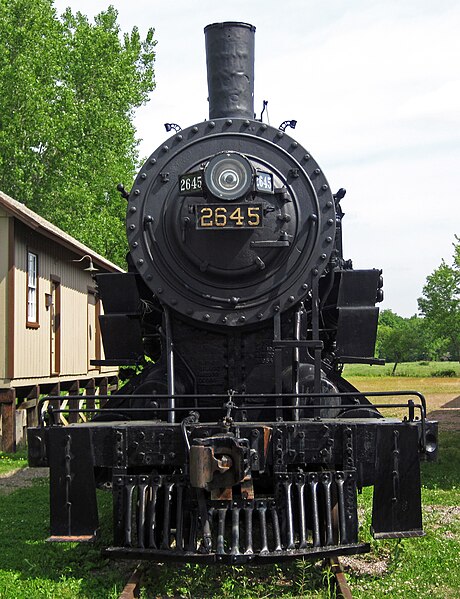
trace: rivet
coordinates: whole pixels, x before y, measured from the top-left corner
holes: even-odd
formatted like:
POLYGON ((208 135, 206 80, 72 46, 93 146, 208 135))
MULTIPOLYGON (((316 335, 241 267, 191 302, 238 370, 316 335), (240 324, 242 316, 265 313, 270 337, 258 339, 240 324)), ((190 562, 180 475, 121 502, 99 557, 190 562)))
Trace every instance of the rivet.
POLYGON ((138 189, 137 189, 134 191, 134 195, 137 196, 141 195, 140 194, 140 190, 138 189))
POLYGON ((150 157, 150 164, 154 165, 154 163, 155 165, 157 161, 156 158, 152 157, 151 159, 150 157))
POLYGON ((334 222, 334 221, 332 218, 327 220, 327 223, 330 227, 334 222))
POLYGON ((279 312, 280 311, 280 307, 279 305, 275 305, 273 309, 274 309, 275 312, 279 312))
POLYGON ((178 142, 182 141, 183 137, 181 134, 178 134, 175 139, 177 140, 175 141, 180 141, 178 142))
POLYGON ((144 264, 144 260, 143 259, 139 259, 137 262, 138 265, 141 266, 144 264))
POLYGON ((134 213, 138 210, 137 209, 135 206, 131 206, 130 208, 130 212, 133 213, 134 213))
POLYGON ((147 280, 150 281, 154 278, 153 277, 151 274, 148 274, 146 277, 147 280))
POLYGON ((263 313, 259 313, 258 312, 257 317, 259 320, 263 318, 263 313))
POLYGON ((164 152, 168 152, 169 151, 169 147, 166 145, 165 144, 162 148, 163 153, 164 152))
POLYGON ((323 184, 321 187, 322 190, 325 191, 328 189, 328 185, 327 184, 323 184))
POLYGON ((327 255, 324 253, 322 253, 320 257, 322 260, 326 259, 327 255))
POLYGON ((296 148, 298 147, 298 143, 294 141, 291 145, 291 147, 295 149, 296 148))
POLYGON ((316 266, 312 271, 313 275, 316 275, 314 276, 318 275, 319 270, 318 269, 316 266))
POLYGON ((196 133, 198 132, 198 128, 197 126, 193 126, 191 130, 193 132, 191 133, 196 133))
POLYGON ((138 242, 133 242, 131 245, 131 247, 135 249, 136 248, 138 247, 138 242))
POLYGON ((129 227, 130 230, 134 231, 136 229, 136 225, 135 224, 131 224, 129 227))
POLYGON ((308 153, 304 155, 303 159, 306 161, 308 161, 310 159, 310 155, 308 153))
POLYGON ((231 126, 233 124, 233 120, 231 119, 227 119, 226 121, 226 125, 229 126, 231 126))
POLYGON ((237 297, 231 297, 230 299, 230 303, 234 304, 235 306, 239 301, 237 297))
POLYGON ((310 216, 310 220, 314 222, 316 222, 318 220, 318 216, 315 214, 311 214, 310 216))
POLYGON ((250 125, 250 121, 248 120, 246 120, 242 123, 246 126, 249 126, 250 125))
POLYGON ((330 200, 326 202, 326 206, 329 208, 331 208, 333 206, 333 202, 330 200))
POLYGON ((203 320, 208 321, 210 319, 210 315, 208 314, 204 314, 203 316, 203 320))
POLYGON ((305 284, 302 284, 302 288, 303 290, 307 290, 309 286, 307 283, 303 283, 305 284))
POLYGON ((246 318, 244 315, 242 315, 239 317, 239 321, 241 322, 245 322, 246 318))
POLYGON ((146 173, 142 173, 141 175, 141 179, 144 180, 147 178, 147 174, 146 173))
POLYGON ((332 241, 332 237, 328 236, 326 239, 326 243, 331 243, 332 241))
POLYGON ((290 297, 289 295, 288 301, 291 302, 291 303, 295 301, 295 297, 291 295, 290 297))
POLYGON ((153 217, 150 215, 146 215, 144 218, 144 222, 147 223, 149 223, 153 221, 153 217))
POLYGON ((277 136, 278 138, 282 138, 284 136, 284 132, 282 131, 277 131, 276 137, 277 136))
POLYGON ((228 320, 226 316, 225 315, 222 319, 222 323, 224 323, 224 325, 227 321, 228 320))
POLYGON ((211 128, 214 128, 215 126, 215 122, 213 121, 209 121, 208 125, 210 129, 211 128))
POLYGON ((163 292, 163 288, 158 288, 157 291, 158 294, 162 294, 163 292))

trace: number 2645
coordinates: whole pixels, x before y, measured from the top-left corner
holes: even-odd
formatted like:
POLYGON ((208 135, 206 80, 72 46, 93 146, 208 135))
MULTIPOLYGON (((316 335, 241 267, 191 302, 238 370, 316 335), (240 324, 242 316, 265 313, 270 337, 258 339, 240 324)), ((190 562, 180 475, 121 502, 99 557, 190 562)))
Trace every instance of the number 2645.
POLYGON ((206 207, 201 207, 199 219, 199 227, 230 227, 234 228, 239 227, 256 227, 260 225, 260 206, 248 206, 246 211, 239 207, 229 209, 223 206, 215 207, 206 207))

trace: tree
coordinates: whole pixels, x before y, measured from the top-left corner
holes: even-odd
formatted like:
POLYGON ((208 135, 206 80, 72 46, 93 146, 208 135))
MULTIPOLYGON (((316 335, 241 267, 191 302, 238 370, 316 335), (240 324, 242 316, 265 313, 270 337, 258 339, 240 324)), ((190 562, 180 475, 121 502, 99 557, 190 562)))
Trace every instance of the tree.
POLYGON ((424 317, 432 334, 445 342, 445 346, 454 359, 460 360, 460 238, 456 236, 456 243, 454 243, 454 253, 452 266, 448 264, 443 260, 440 266, 429 275, 423 288, 423 296, 418 299, 419 310, 424 317))
POLYGON ((424 319, 415 316, 408 318, 404 318, 396 314, 390 310, 385 310, 380 314, 379 321, 377 344, 377 355, 386 360, 394 363, 392 375, 394 374, 399 363, 419 360, 428 358, 430 354, 430 342, 427 336, 424 319))
POLYGON ((51 0, 0 0, 0 188, 111 260, 123 265, 126 251, 124 225, 126 203, 115 190, 117 182, 132 182, 138 158, 133 116, 134 109, 147 101, 149 92, 154 89, 154 32, 151 28, 143 40, 136 28, 122 36, 117 21, 117 11, 111 7, 97 15, 92 23, 81 13, 72 14, 69 8, 59 19, 51 0))

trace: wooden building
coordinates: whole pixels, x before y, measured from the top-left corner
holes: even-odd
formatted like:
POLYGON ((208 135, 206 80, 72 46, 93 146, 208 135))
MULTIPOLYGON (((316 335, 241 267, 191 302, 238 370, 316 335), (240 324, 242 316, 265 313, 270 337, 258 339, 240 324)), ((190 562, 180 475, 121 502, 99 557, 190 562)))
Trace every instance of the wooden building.
POLYGON ((93 365, 90 361, 104 359, 98 320, 101 308, 92 274, 97 270, 101 272, 123 272, 120 268, 96 253, 38 215, 19 202, 0 192, 0 396, 1 418, 0 423, 1 449, 11 451, 21 439, 26 425, 36 424, 38 399, 42 393, 58 394, 62 391, 78 394, 83 388, 90 395, 97 389, 102 393, 117 380, 118 368, 93 365))

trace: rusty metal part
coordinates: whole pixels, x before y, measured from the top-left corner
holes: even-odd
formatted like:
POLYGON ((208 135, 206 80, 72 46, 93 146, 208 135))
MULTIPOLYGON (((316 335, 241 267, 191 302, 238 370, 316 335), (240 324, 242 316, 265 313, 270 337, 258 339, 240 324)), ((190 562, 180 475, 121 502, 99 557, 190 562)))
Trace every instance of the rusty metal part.
POLYGON ((224 488, 214 489, 211 490, 211 500, 216 501, 231 501, 233 497, 232 489, 233 488, 229 487, 228 488, 224 488))
POLYGON ((65 535, 67 536, 52 535, 46 540, 49 542, 76 542, 81 543, 88 542, 94 542, 96 539, 96 535, 65 535))
POLYGON ((136 598, 140 596, 140 590, 142 579, 143 572, 140 565, 139 563, 133 572, 130 577, 128 581, 120 595, 118 599, 132 599, 136 598))
POLYGON ((250 474, 245 477, 245 478, 241 484, 241 495, 243 499, 248 500, 253 500, 255 496, 254 494, 254 490, 252 478, 250 474))
POLYGON ((334 576, 334 580, 336 588, 336 597, 339 599, 352 599, 352 595, 351 590, 346 579, 344 572, 339 560, 337 556, 335 556, 328 558, 327 563, 329 565, 330 569, 334 576))
POLYGON ((219 457, 215 456, 213 447, 199 446, 192 446, 190 449, 190 478, 192 486, 200 488, 208 488, 209 483, 211 483, 214 477, 214 473, 218 472, 222 473, 226 471, 231 467, 233 462, 231 457, 227 455, 223 455, 219 457))
POLYGON ((190 483, 192 487, 201 488, 208 490, 229 488, 243 481, 249 468, 249 445, 247 439, 237 439, 231 434, 224 434, 194 440, 190 448, 189 458, 190 468, 190 483))

